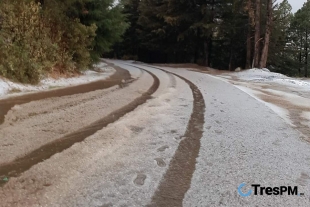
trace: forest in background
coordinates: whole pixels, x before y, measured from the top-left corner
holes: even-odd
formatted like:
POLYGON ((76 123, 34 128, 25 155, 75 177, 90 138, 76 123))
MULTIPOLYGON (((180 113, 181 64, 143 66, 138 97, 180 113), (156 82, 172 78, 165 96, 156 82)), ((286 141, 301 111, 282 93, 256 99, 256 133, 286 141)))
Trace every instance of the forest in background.
POLYGON ((238 67, 247 68, 266 68, 292 76, 308 76, 308 58, 310 14, 310 1, 306 2, 303 7, 296 14, 292 14, 290 4, 285 0, 279 4, 272 0, 124 0, 124 12, 130 25, 123 37, 123 42, 114 45, 114 52, 109 56, 125 59, 134 59, 151 63, 196 63, 213 68, 233 70, 238 67))
POLYGON ((279 4, 272 0, 122 0, 118 1, 110 0, 0 0, 0 76, 24 83, 36 83, 47 74, 56 71, 60 73, 73 73, 82 71, 89 68, 102 57, 107 57, 137 60, 150 63, 195 63, 209 67, 233 70, 238 67, 245 68, 266 68, 292 76, 308 76, 308 69, 310 9, 310 1, 306 2, 302 8, 292 15, 290 4, 285 0, 279 4))

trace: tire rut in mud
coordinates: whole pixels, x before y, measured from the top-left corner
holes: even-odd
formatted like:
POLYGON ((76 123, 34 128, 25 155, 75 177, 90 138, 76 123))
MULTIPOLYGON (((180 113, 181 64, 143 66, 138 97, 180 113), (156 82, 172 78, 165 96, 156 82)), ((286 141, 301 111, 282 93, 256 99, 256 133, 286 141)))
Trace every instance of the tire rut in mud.
MULTIPOLYGON (((89 92, 97 90, 104 89, 112 87, 116 85, 121 85, 123 80, 129 81, 133 79, 128 71, 116 66, 112 67, 117 71, 113 75, 106 79, 76 86, 69 87, 47 91, 35 93, 19 96, 9 98, 0 100, 0 124, 2 124, 7 113, 14 105, 18 105, 27 103, 32 101, 36 101, 49 98, 55 97, 59 97, 89 92)), ((107 64, 110 65, 112 64, 107 64)))
POLYGON ((181 76, 176 74, 157 67, 147 65, 147 67, 151 67, 160 70, 178 77, 187 83, 191 89, 194 98, 193 109, 185 134, 181 137, 182 139, 171 161, 170 162, 169 167, 159 185, 155 193, 152 198, 151 204, 147 205, 150 207, 168 207, 182 206, 183 199, 186 193, 190 187, 192 177, 195 170, 196 160, 198 156, 200 147, 200 140, 203 134, 205 104, 203 96, 197 86, 190 81, 181 76))
POLYGON ((105 117, 93 123, 88 126, 77 131, 69 134, 61 138, 44 145, 41 147, 29 153, 24 156, 13 161, 0 166, 0 187, 7 183, 1 178, 10 177, 18 177, 22 173, 28 170, 33 166, 48 159, 55 154, 63 151, 69 148, 74 144, 82 141, 108 125, 116 121, 139 106, 143 104, 148 100, 152 98, 152 94, 159 88, 160 82, 158 78, 152 73, 145 70, 148 73, 153 77, 154 81, 151 87, 147 91, 130 103, 123 107, 111 113, 105 117))

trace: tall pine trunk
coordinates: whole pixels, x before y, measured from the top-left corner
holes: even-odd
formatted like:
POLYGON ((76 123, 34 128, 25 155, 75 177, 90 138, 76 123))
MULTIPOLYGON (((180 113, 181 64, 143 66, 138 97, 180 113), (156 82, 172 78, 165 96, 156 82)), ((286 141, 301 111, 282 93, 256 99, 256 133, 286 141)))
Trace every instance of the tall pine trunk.
POLYGON ((196 41, 194 55, 194 63, 198 64, 199 56, 199 52, 201 48, 200 45, 201 44, 200 40, 199 36, 200 38, 200 30, 198 27, 197 32, 196 41))
POLYGON ((273 17, 273 0, 268 0, 267 11, 267 19, 265 35, 264 42, 264 47, 263 47, 261 60, 259 66, 261 68, 265 68, 267 64, 268 55, 270 39, 273 17))
POLYGON ((308 69, 308 29, 306 28, 305 43, 305 77, 309 76, 308 75, 308 71, 307 73, 308 69))
POLYGON ((196 44, 194 54, 194 63, 196 63, 197 65, 198 57, 198 47, 196 44))
POLYGON ((251 68, 251 64, 252 50, 252 44, 251 37, 252 31, 251 20, 249 16, 248 34, 247 35, 247 44, 246 59, 246 67, 247 69, 251 68))
POLYGON ((298 72, 299 78, 301 76, 301 72, 302 60, 302 46, 303 48, 302 39, 302 31, 300 31, 300 42, 301 44, 299 50, 299 63, 298 72))
POLYGON ((209 39, 207 38, 204 43, 204 56, 205 54, 204 62, 204 66, 209 67, 209 39))
MULTIPOLYGON (((211 28, 210 34, 206 39, 204 43, 205 59, 205 66, 209 67, 211 63, 212 46, 213 33, 211 28)), ((212 0, 211 5, 211 15, 208 17, 210 18, 209 21, 210 23, 214 23, 213 22, 215 15, 215 8, 214 10, 215 4, 215 0, 212 0)))
POLYGON ((209 66, 207 67, 212 67, 212 61, 213 47, 213 35, 211 32, 209 39, 209 66))
POLYGON ((232 71, 234 66, 233 62, 234 60, 233 56, 234 57, 233 51, 234 53, 233 44, 233 39, 231 39, 230 44, 230 53, 229 66, 229 70, 232 71))
POLYGON ((258 67, 259 66, 260 54, 260 43, 259 45, 260 37, 260 26, 261 8, 261 0, 256 0, 256 4, 255 19, 255 37, 254 42, 255 46, 254 51, 254 67, 258 67))
POLYGON ((251 68, 252 64, 252 29, 254 22, 254 13, 252 5, 252 0, 247 0, 247 4, 246 9, 248 13, 248 27, 247 36, 247 40, 246 45, 247 43, 246 50, 246 63, 245 68, 247 69, 251 68))

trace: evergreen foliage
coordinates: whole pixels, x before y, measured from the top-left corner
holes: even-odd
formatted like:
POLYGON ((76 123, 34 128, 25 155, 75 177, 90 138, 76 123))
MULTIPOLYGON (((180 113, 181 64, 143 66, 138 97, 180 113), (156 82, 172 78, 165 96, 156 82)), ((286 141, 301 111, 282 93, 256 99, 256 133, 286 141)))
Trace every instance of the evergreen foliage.
POLYGON ((29 83, 36 83, 47 73, 56 70, 64 73, 84 70, 96 62, 103 53, 108 51, 115 42, 119 41, 127 26, 121 5, 113 5, 114 0, 50 0, 46 1, 42 0, 2 0, 0 3, 0 75, 17 81, 29 83))
POLYGON ((127 17, 130 25, 124 36, 124 41, 115 45, 113 55, 119 58, 131 58, 146 62, 167 62, 174 63, 191 62, 220 69, 226 69, 233 70, 238 67, 249 68, 253 66, 258 68, 267 67, 273 70, 290 75, 306 76, 308 65, 309 24, 310 20, 309 1, 305 3, 304 7, 294 15, 287 0, 280 3, 270 0, 142 0, 126 0, 124 4, 124 13, 127 17))
POLYGON ((271 0, 120 0, 117 5, 114 0, 1 0, 0 5, 0 75, 9 78, 22 82, 37 83, 41 77, 53 70, 64 72, 79 72, 89 67, 101 57, 108 54, 112 57, 140 60, 146 62, 168 62, 177 63, 190 62, 221 69, 233 70, 238 67, 246 68, 255 67, 268 67, 273 70, 290 75, 303 76, 308 76, 308 69, 310 6, 309 0, 296 14, 291 14, 291 7, 287 0, 277 4, 271 0))

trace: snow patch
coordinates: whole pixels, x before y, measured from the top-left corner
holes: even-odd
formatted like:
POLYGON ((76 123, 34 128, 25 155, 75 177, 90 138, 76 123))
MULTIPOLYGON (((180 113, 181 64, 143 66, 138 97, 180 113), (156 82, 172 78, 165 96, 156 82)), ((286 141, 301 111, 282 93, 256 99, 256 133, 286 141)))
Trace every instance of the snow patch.
POLYGON ((6 94, 9 89, 9 87, 8 82, 7 84, 4 80, 0 79, 0 96, 4 95, 5 94, 6 94))
POLYGON ((287 78, 287 76, 283 75, 284 74, 270 72, 268 69, 258 69, 254 68, 256 69, 251 69, 236 73, 234 73, 234 75, 243 80, 260 81, 270 81, 276 79, 283 78, 287 78))
POLYGON ((310 112, 303 112, 302 117, 306 119, 310 120, 310 112))
POLYGON ((260 69, 254 68, 256 69, 251 69, 236 73, 233 75, 242 80, 258 82, 273 82, 287 86, 291 86, 301 88, 305 90, 310 90, 310 80, 303 80, 296 78, 291 78, 282 74, 278 73, 272 72, 265 68, 264 69, 260 69))
POLYGON ((296 106, 307 108, 310 106, 310 99, 305 98, 294 94, 281 91, 270 89, 265 89, 265 91, 269 92, 277 96, 281 97, 285 100, 296 106))
POLYGON ((33 85, 27 84, 15 83, 7 79, 0 77, 0 98, 2 98, 6 95, 10 93, 21 94, 19 93, 29 92, 42 91, 55 88, 62 87, 72 86, 91 82, 108 78, 109 77, 114 74, 115 70, 114 68, 108 66, 104 63, 100 63, 95 65, 94 66, 97 71, 89 70, 83 72, 81 76, 77 77, 69 78, 62 78, 58 79, 48 78, 41 80, 38 85, 33 85))

